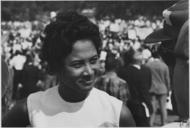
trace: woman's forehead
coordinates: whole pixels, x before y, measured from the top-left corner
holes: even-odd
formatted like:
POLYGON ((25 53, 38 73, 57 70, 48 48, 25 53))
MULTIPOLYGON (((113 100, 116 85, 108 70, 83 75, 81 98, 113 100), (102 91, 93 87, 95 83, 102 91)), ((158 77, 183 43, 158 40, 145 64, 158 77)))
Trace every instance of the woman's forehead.
POLYGON ((88 40, 78 40, 77 42, 76 40, 76 44, 75 42, 72 49, 72 52, 70 53, 68 57, 72 58, 72 60, 75 59, 87 59, 97 55, 97 51, 92 41, 88 40))

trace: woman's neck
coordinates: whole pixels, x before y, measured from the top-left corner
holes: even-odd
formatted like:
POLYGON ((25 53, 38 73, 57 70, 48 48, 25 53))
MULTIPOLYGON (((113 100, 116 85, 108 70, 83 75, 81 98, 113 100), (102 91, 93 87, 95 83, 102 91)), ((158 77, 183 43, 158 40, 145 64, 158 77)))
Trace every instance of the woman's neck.
POLYGON ((80 93, 76 91, 72 91, 74 90, 68 87, 63 85, 59 85, 58 90, 59 94, 61 97, 62 98, 66 101, 69 102, 73 103, 77 102, 81 102, 81 101, 85 100, 89 93, 80 93))

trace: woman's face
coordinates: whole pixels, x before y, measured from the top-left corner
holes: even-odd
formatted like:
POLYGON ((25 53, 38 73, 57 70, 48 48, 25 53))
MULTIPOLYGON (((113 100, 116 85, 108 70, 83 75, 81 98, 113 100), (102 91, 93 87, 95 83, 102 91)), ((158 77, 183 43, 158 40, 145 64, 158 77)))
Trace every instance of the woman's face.
POLYGON ((75 42, 73 46, 72 51, 66 58, 64 62, 64 68, 62 72, 62 76, 61 78, 63 82, 63 86, 65 86, 72 90, 72 91, 77 92, 75 91, 82 93, 87 93, 93 88, 96 77, 97 74, 96 74, 99 67, 98 60, 99 59, 97 51, 95 47, 92 42, 93 41, 87 40, 79 40, 75 42))

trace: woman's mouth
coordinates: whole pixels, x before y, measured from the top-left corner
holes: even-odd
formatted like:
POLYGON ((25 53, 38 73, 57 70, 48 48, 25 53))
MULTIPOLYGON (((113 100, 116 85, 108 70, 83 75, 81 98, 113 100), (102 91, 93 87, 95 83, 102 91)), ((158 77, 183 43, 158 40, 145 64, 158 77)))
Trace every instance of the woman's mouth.
POLYGON ((87 81, 84 80, 83 83, 84 85, 89 86, 93 84, 93 80, 87 81))
POLYGON ((92 86, 93 82, 94 84, 94 79, 88 80, 80 79, 82 80, 79 80, 80 85, 85 86, 92 86))

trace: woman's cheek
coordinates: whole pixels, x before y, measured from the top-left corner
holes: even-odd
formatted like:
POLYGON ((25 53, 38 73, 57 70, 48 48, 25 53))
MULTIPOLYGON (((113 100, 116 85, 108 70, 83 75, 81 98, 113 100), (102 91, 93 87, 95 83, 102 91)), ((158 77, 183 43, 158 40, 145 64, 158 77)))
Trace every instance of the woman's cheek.
POLYGON ((83 68, 79 68, 73 69, 75 68, 70 68, 68 73, 72 76, 75 77, 77 77, 78 75, 78 77, 82 74, 83 70, 83 68))
POLYGON ((101 67, 100 64, 98 64, 93 67, 94 75, 97 77, 101 75, 102 73, 101 67))

